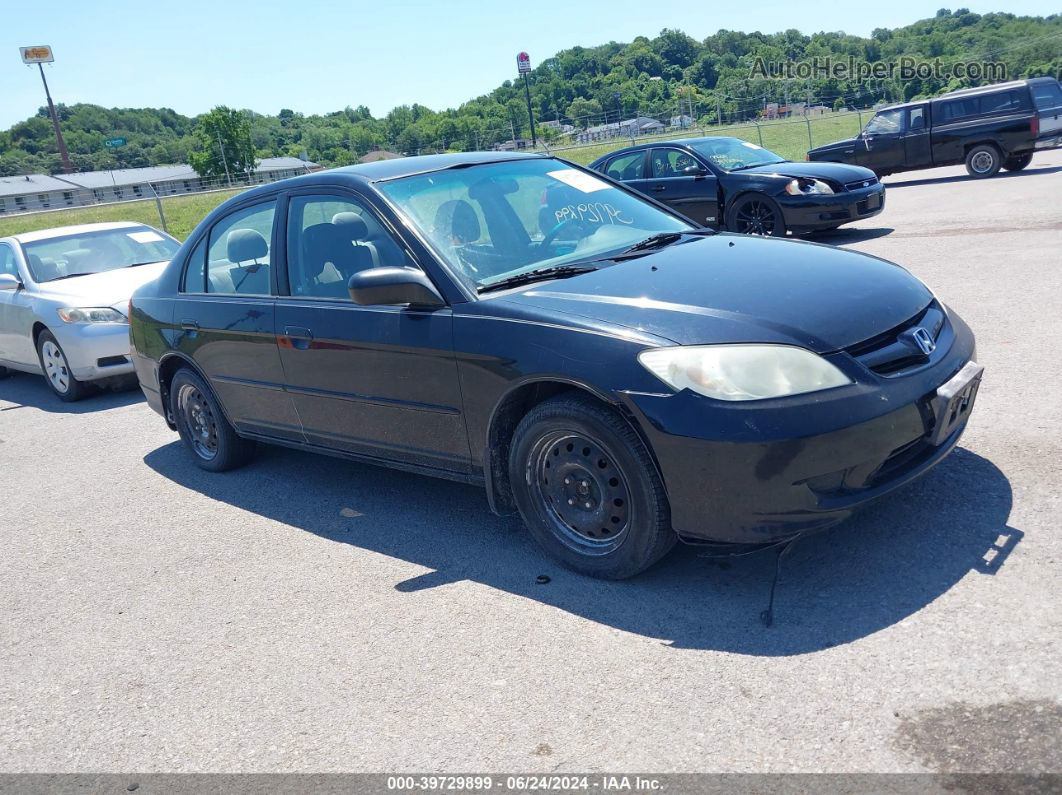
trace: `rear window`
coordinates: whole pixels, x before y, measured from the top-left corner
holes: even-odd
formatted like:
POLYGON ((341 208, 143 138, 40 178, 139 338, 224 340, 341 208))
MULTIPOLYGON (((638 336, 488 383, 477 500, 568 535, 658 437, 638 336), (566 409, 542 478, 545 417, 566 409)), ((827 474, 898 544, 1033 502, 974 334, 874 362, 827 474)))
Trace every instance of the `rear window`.
POLYGON ((965 99, 952 100, 942 103, 941 108, 942 122, 948 122, 977 115, 979 111, 979 103, 977 98, 967 98, 965 99))
POLYGON ((1057 81, 1034 84, 1030 86, 1034 102, 1038 110, 1062 107, 1062 88, 1057 81))
POLYGON ((1021 103, 1018 95, 1016 91, 1008 91, 995 94, 991 94, 983 96, 980 101, 980 109, 982 113, 988 113, 1008 111, 1020 108, 1021 103))

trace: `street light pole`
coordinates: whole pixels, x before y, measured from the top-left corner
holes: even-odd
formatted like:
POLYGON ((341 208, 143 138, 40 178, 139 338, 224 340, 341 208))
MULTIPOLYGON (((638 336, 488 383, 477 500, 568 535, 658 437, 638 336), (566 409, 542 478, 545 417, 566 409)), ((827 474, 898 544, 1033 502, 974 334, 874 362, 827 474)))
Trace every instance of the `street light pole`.
POLYGON ((67 149, 61 132, 59 120, 52 100, 44 72, 42 63, 37 63, 46 93, 47 103, 51 119, 57 142, 58 150, 61 158, 63 173, 68 174, 73 173, 74 170, 70 161, 67 149))
POLYGON ((532 144, 533 148, 537 146, 537 140, 535 128, 535 123, 533 113, 529 87, 529 77, 528 72, 524 71, 523 75, 528 112, 531 131, 532 144))

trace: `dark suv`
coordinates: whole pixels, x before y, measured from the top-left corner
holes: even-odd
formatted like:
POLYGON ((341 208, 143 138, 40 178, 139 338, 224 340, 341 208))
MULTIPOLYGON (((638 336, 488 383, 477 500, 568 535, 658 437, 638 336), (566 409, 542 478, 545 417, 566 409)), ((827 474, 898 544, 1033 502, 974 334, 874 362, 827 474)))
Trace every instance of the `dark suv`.
POLYGON ((872 169, 880 176, 897 172, 964 163, 970 175, 979 178, 993 176, 1002 168, 1011 171, 1021 170, 1029 164, 1035 151, 1062 147, 1062 88, 1056 78, 1042 77, 950 92, 937 98, 912 102, 879 110, 856 138, 836 142, 808 151, 807 160, 856 164, 872 169))

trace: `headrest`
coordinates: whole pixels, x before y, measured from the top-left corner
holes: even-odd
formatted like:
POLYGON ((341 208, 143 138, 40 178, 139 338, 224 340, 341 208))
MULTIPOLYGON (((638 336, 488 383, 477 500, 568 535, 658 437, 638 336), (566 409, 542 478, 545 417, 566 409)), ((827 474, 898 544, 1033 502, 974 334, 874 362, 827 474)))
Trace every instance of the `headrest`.
POLYGON ((331 223, 337 227, 341 227, 349 240, 362 240, 368 237, 368 228, 363 218, 355 212, 348 211, 338 213, 333 216, 331 223))
POLYGON ((434 226, 437 234, 445 235, 454 244, 464 244, 473 242, 479 239, 481 233, 478 219, 472 206, 467 201, 454 199, 444 202, 437 210, 434 226))
POLYGON ((264 258, 268 253, 268 245, 266 240, 258 231, 251 229, 237 229, 229 232, 226 245, 227 251, 227 257, 230 262, 237 263, 264 258))
POLYGON ((47 257, 43 257, 33 254, 29 254, 28 257, 30 268, 35 279, 40 282, 49 281, 62 275, 57 264, 54 259, 47 257))

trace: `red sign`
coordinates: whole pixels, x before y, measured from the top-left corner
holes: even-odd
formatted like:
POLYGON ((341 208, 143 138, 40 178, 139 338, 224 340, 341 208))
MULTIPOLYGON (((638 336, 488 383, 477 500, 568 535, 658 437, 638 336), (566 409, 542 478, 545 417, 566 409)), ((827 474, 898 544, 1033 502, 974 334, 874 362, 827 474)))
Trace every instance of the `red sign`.
POLYGON ((517 54, 518 74, 525 74, 531 71, 530 55, 524 51, 517 54))

